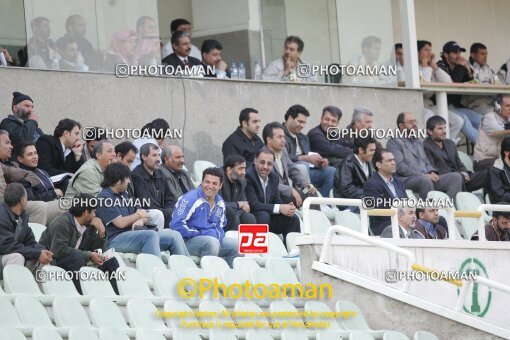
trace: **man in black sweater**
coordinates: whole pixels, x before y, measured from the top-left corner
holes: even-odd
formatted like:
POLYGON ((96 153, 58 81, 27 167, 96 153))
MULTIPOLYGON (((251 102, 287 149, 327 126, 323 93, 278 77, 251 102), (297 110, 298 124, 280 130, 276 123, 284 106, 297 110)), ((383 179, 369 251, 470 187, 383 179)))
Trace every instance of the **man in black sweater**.
POLYGON ((150 206, 144 206, 143 209, 156 209, 161 210, 165 218, 165 228, 169 226, 171 218, 177 199, 173 194, 164 175, 159 167, 161 163, 161 153, 158 146, 152 143, 147 143, 142 146, 140 150, 140 158, 142 163, 133 170, 131 176, 134 186, 134 196, 140 199, 150 199, 150 206))
POLYGON ((31 142, 35 142, 43 134, 42 130, 38 127, 37 116, 34 110, 34 106, 32 98, 20 92, 13 92, 12 111, 12 115, 8 115, 0 124, 0 130, 8 131, 12 142, 15 146, 20 143, 28 141, 31 142))
POLYGON ((230 155, 225 159, 223 168, 224 174, 224 180, 223 185, 220 191, 220 196, 224 199, 226 206, 226 212, 227 224, 224 231, 233 230, 238 230, 239 224, 255 224, 256 220, 254 215, 250 213, 250 205, 246 196, 246 163, 243 157, 239 155, 230 155))
POLYGON ((225 140, 222 147, 224 161, 228 155, 235 154, 241 155, 246 161, 247 169, 250 168, 257 153, 264 145, 262 139, 257 135, 260 128, 260 118, 257 110, 250 108, 245 108, 240 112, 239 121, 240 126, 225 140))

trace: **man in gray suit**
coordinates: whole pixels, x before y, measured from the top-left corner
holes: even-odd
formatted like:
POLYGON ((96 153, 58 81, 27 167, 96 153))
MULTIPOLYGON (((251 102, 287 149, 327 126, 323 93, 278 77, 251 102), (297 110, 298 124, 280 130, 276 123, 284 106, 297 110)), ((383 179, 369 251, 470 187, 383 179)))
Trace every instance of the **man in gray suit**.
MULTIPOLYGON (((399 237, 399 238, 416 239, 424 239, 424 237, 421 233, 414 229, 416 220, 416 209, 411 207, 407 208, 399 207, 398 210, 399 237)), ((381 238, 392 238, 392 226, 390 225, 384 229, 381 235, 381 238)))
POLYGON ((449 197, 454 198, 458 192, 462 190, 463 178, 461 174, 456 172, 443 174, 439 175, 439 171, 431 165, 425 153, 422 142, 417 137, 417 121, 411 113, 406 112, 398 114, 397 125, 400 131, 405 133, 405 138, 390 138, 387 144, 387 148, 393 153, 397 164, 397 175, 400 176, 405 185, 406 189, 410 189, 418 193, 422 198, 426 198, 428 192, 434 190, 445 192, 449 197))
POLYGON ((308 170, 305 165, 297 163, 291 161, 287 150, 285 147, 285 133, 282 125, 277 122, 273 122, 266 125, 263 130, 263 140, 267 148, 275 154, 274 171, 279 177, 279 185, 278 189, 281 196, 284 201, 288 201, 292 200, 295 205, 299 208, 302 204, 302 200, 306 197, 316 194, 316 188, 311 185, 308 170))
POLYGON ((170 190, 175 198, 178 198, 189 191, 195 189, 192 181, 187 172, 183 170, 184 164, 184 155, 182 149, 176 145, 167 145, 163 147, 161 156, 162 164, 161 169, 170 187, 170 190))

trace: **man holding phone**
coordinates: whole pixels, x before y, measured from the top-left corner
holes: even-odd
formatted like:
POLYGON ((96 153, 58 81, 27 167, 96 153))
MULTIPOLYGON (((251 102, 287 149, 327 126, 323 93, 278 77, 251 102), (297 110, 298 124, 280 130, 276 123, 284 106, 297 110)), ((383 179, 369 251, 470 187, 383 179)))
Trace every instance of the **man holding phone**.
MULTIPOLYGON (((115 258, 110 258, 106 259, 101 255, 105 245, 105 239, 106 235, 105 228, 101 220, 95 216, 96 207, 93 204, 93 195, 83 193, 77 195, 73 205, 68 211, 59 215, 49 223, 48 227, 43 233, 39 242, 45 247, 54 253, 53 263, 58 266, 68 271, 74 272, 73 277, 73 282, 80 293, 82 293, 78 277, 78 273, 81 267, 86 266, 90 262, 109 275, 117 270, 119 264, 115 258)), ((114 290, 118 294, 117 286, 115 278, 109 279, 114 290)))

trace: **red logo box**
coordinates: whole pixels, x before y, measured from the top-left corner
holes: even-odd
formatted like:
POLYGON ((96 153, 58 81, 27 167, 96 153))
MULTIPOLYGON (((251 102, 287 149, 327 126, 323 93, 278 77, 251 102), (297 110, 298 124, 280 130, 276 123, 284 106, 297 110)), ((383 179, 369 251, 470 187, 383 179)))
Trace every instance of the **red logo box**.
POLYGON ((267 254, 269 242, 268 241, 269 225, 265 224, 240 224, 239 227, 239 238, 238 236, 239 253, 244 254, 267 254))

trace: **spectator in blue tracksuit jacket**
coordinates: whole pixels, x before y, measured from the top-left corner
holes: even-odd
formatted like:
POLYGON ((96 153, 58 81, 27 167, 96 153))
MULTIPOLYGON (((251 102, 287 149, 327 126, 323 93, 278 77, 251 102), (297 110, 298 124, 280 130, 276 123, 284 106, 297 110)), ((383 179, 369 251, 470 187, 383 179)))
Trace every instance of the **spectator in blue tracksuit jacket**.
POLYGON ((238 256, 238 248, 237 239, 233 238, 226 238, 223 229, 227 223, 225 213, 226 208, 224 200, 218 193, 223 183, 223 174, 220 168, 209 168, 204 170, 201 184, 197 189, 190 191, 179 198, 172 215, 170 228, 181 233, 190 254, 196 256, 219 256, 224 258, 228 264, 232 267, 233 259, 238 256))

